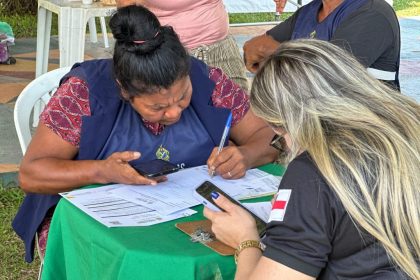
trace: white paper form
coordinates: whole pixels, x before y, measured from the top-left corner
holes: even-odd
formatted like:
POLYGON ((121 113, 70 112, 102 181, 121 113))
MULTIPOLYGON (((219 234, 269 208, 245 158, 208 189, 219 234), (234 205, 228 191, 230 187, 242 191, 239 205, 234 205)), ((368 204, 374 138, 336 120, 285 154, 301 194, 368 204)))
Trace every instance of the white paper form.
POLYGON ((236 199, 243 199, 264 196, 274 194, 277 190, 280 183, 281 177, 277 177, 258 169, 251 169, 247 171, 245 176, 241 178, 233 180, 228 180, 224 179, 220 176, 215 176, 211 178, 208 173, 208 169, 206 165, 185 169, 179 172, 172 174, 168 177, 180 184, 187 186, 193 185, 193 190, 206 180, 211 182, 236 199))
POLYGON ((233 195, 235 199, 240 200, 244 199, 264 196, 274 194, 277 192, 278 187, 280 183, 280 179, 277 177, 269 175, 271 176, 259 177, 252 181, 243 182, 240 186, 241 192, 236 195, 233 195))
POLYGON ((235 180, 226 180, 219 176, 210 178, 207 167, 205 165, 187 169, 168 175, 168 181, 159 184, 155 186, 138 186, 120 185, 112 191, 115 195, 132 202, 154 210, 165 215, 200 204, 201 202, 197 201, 193 194, 196 188, 206 180, 210 181, 227 193, 237 199, 241 199, 268 195, 276 192, 281 179, 257 169, 248 170, 245 177, 235 180))
POLYGON ((170 215, 163 215, 153 210, 131 202, 124 199, 113 194, 112 190, 119 187, 118 185, 111 185, 102 187, 78 190, 60 194, 67 200, 96 220, 108 227, 137 226, 146 226, 160 223, 191 215, 197 213, 194 210, 188 209, 174 213, 170 215))
POLYGON ((156 211, 163 215, 167 215, 199 204, 195 198, 191 194, 194 189, 194 185, 183 185, 169 177, 168 181, 160 183, 155 186, 132 186, 120 184, 118 188, 112 191, 114 195, 137 204, 147 207, 156 211))

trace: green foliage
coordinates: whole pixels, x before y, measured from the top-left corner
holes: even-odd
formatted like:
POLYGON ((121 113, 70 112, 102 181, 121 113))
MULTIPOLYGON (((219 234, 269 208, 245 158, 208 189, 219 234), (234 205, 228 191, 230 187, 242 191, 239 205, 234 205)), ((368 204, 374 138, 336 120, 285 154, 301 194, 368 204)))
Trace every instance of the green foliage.
POLYGON ((12 230, 11 225, 12 220, 16 213, 18 208, 24 197, 24 193, 18 188, 4 188, 0 186, 0 264, 0 280, 7 279, 37 279, 38 271, 40 263, 37 258, 33 263, 29 264, 24 262, 24 247, 22 242, 12 230))
POLYGON ((37 1, 29 0, 2 0, 0 3, 0 15, 7 14, 5 13, 14 14, 29 14, 36 15, 37 11, 37 1))
MULTIPOLYGON (((420 0, 398 0, 396 1, 394 0, 393 5, 395 11, 399 11, 404 10, 418 6, 420 6, 420 0)), ((419 15, 420 15, 420 14, 416 14, 419 15)))
MULTIPOLYGON (((37 16, 30 14, 22 14, 20 15, 17 14, 13 15, 1 15, 1 21, 7 22, 12 28, 16 39, 17 38, 36 37, 37 27, 37 16)), ((52 20, 51 35, 57 35, 58 33, 57 15, 53 13, 52 20)))
POLYGON ((394 1, 394 8, 396 11, 398 16, 406 17, 413 16, 420 16, 420 0, 397 0, 399 1, 394 1))
POLYGON ((239 13, 229 14, 229 20, 231 24, 234 23, 245 23, 260 22, 264 22, 277 21, 281 20, 283 21, 289 17, 293 13, 284 13, 278 18, 276 17, 274 12, 272 13, 239 13))

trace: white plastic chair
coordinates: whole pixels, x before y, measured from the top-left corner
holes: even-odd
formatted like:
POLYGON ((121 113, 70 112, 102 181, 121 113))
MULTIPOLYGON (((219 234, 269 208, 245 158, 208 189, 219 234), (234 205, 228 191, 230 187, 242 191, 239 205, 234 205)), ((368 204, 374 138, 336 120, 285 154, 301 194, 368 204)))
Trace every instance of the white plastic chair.
POLYGON ((59 85, 60 80, 68 71, 69 73, 71 67, 64 67, 46 73, 40 76, 28 84, 21 92, 16 101, 14 109, 14 122, 20 145, 23 155, 26 151, 32 136, 31 133, 31 129, 30 120, 32 111, 35 111, 32 115, 33 121, 33 126, 37 126, 40 113, 42 109, 48 102, 51 96, 56 90, 59 85), (41 104, 41 108, 36 108, 37 104, 41 104))
MULTIPOLYGON (((58 88, 60 79, 68 72, 70 71, 71 67, 67 67, 59 68, 46 73, 40 76, 28 84, 21 92, 16 101, 14 109, 14 122, 20 145, 23 154, 25 154, 32 137, 30 120, 32 114, 33 123, 37 125, 38 124, 39 114, 44 106, 47 104, 52 95, 56 90, 58 88)), ((35 243, 40 261, 41 262, 39 270, 38 279, 41 279, 44 259, 40 252, 38 244, 38 235, 36 234, 35 239, 35 243)))

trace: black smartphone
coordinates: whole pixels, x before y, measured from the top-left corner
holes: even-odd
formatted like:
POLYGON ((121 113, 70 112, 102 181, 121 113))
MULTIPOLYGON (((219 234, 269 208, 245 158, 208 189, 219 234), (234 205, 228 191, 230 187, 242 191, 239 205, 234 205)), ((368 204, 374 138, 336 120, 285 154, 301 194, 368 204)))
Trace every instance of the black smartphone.
POLYGON ((150 161, 144 162, 142 162, 132 166, 138 173, 145 177, 150 178, 154 178, 158 177, 172 173, 177 172, 180 168, 176 165, 167 161, 159 159, 155 159, 150 161))
POLYGON ((238 201, 227 194, 215 185, 208 181, 204 181, 200 186, 195 189, 195 192, 200 196, 195 195, 197 199, 198 199, 207 207, 213 210, 219 211, 224 209, 218 208, 214 202, 211 195, 212 192, 216 192, 224 196, 228 199, 233 203, 239 206, 248 212, 255 219, 257 227, 260 237, 264 236, 266 229, 266 222, 252 212, 248 209, 242 204, 238 201))

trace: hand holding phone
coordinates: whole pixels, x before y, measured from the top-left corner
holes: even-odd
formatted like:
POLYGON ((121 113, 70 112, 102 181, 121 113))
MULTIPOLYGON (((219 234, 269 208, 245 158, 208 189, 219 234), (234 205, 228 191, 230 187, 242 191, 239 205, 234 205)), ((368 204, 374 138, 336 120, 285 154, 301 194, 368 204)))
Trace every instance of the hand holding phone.
POLYGON ((159 159, 155 159, 150 161, 140 163, 132 166, 139 174, 145 177, 150 178, 155 178, 176 172, 180 169, 178 166, 170 162, 159 159))
POLYGON ((227 194, 215 185, 208 181, 204 181, 200 186, 196 188, 194 195, 201 203, 212 210, 217 211, 224 211, 216 205, 214 203, 211 194, 212 192, 216 192, 224 196, 230 201, 235 204, 239 206, 246 211, 255 219, 257 227, 258 232, 261 238, 265 234, 266 228, 266 224, 263 220, 248 209, 242 204, 238 201, 227 194))

